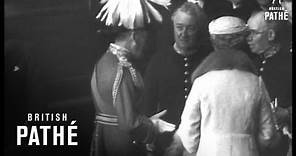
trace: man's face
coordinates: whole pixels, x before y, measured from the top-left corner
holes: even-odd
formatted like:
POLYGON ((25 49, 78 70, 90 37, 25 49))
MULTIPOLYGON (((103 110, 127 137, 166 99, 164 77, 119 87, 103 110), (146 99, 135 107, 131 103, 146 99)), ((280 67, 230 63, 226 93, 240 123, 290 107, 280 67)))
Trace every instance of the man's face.
POLYGON ((175 40, 177 47, 184 51, 186 51, 192 48, 196 44, 197 32, 198 32, 197 19, 194 17, 184 12, 180 11, 178 11, 174 17, 173 20, 174 30, 174 34, 175 40))
POLYGON ((145 31, 138 31, 136 32, 135 32, 134 36, 135 44, 132 51, 134 52, 134 58, 138 59, 143 57, 144 56, 143 51, 144 46, 145 48, 145 44, 147 40, 147 32, 145 31))
POLYGON ((258 55, 262 53, 269 47, 270 47, 270 43, 268 39, 267 25, 266 24, 264 20, 264 15, 260 14, 252 17, 247 21, 250 31, 250 33, 247 39, 249 46, 252 52, 258 54, 258 55))

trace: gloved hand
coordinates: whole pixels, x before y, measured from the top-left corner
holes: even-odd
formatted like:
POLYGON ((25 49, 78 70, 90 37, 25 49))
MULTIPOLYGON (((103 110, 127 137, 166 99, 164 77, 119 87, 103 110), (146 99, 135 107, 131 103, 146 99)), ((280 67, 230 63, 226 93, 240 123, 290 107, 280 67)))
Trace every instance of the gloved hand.
POLYGON ((165 115, 167 111, 168 110, 164 110, 150 117, 150 119, 155 127, 159 133, 170 132, 174 131, 175 129, 175 125, 167 122, 159 118, 165 115))

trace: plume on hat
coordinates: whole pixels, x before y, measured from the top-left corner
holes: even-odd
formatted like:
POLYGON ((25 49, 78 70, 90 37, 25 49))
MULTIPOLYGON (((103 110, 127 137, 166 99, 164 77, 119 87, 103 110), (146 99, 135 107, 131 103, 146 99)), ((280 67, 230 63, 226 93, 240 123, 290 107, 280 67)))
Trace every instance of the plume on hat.
POLYGON ((155 3, 166 8, 171 4, 170 0, 101 0, 100 3, 104 5, 96 17, 102 21, 106 20, 105 21, 105 25, 110 26, 110 25, 115 26, 123 26, 128 29, 135 29, 144 27, 145 23, 150 23, 151 21, 151 14, 155 19, 156 21, 161 22, 162 22, 162 17, 158 10, 151 4, 151 2, 155 3))

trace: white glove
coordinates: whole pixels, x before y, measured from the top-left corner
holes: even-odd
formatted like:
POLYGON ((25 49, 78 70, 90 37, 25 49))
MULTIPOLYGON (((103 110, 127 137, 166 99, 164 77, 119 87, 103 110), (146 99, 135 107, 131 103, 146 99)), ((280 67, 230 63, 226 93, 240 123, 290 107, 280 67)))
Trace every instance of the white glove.
POLYGON ((171 132, 175 130, 175 125, 167 122, 159 118, 165 115, 167 111, 168 110, 164 110, 150 117, 150 119, 153 123, 159 133, 167 132, 171 132))
POLYGON ((292 133, 290 133, 287 126, 284 126, 282 132, 283 130, 283 134, 288 136, 290 138, 288 139, 292 139, 292 133))

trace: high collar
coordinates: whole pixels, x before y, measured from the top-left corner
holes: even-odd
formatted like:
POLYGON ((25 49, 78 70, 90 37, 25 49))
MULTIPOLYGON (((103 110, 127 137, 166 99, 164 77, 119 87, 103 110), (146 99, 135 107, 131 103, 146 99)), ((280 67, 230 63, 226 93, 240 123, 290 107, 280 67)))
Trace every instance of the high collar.
POLYGON ((114 44, 115 43, 110 43, 109 48, 109 52, 110 52, 118 58, 119 62, 125 64, 130 65, 131 63, 129 61, 129 56, 130 52, 125 48, 121 46, 114 44))
POLYGON ((277 45, 273 46, 272 46, 267 49, 262 53, 261 58, 265 60, 272 57, 278 53, 280 49, 281 48, 277 45))

